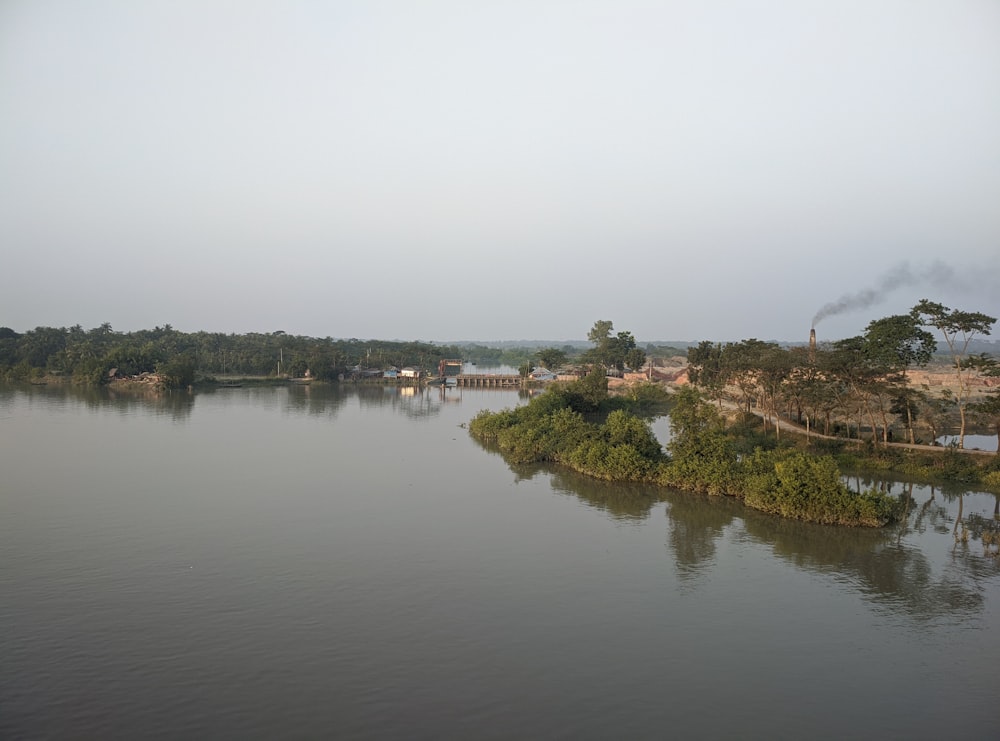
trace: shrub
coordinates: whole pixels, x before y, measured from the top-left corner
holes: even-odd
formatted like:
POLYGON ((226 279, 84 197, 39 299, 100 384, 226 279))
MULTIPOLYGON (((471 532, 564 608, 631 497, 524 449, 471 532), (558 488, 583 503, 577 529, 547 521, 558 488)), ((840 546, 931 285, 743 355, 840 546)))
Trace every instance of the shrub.
POLYGON ((469 424, 470 433, 482 440, 496 440, 499 432, 512 426, 518 422, 517 411, 506 409, 495 413, 488 410, 482 410, 473 418, 469 424))
POLYGON ((696 438, 687 440, 683 446, 671 446, 672 459, 661 471, 660 482, 666 485, 712 494, 738 496, 742 493, 737 474, 738 460, 730 440, 721 432, 703 433, 696 438))
POLYGON ((754 472, 747 477, 746 504, 757 509, 791 518, 829 524, 861 525, 878 527, 884 525, 894 517, 898 503, 889 497, 873 490, 861 493, 852 492, 841 480, 839 470, 833 458, 828 456, 812 457, 797 451, 784 456, 762 453, 756 456, 749 467, 754 472), (773 471, 767 471, 768 457, 772 460, 773 471))

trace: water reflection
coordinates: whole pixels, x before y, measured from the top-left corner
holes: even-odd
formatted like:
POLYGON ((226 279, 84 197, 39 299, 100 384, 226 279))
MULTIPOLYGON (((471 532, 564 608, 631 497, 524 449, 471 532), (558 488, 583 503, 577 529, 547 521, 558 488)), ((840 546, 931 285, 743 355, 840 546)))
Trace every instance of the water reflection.
MULTIPOLYGON (((597 480, 568 469, 558 468, 541 464, 513 464, 508 466, 515 476, 515 482, 530 480, 540 474, 547 475, 553 491, 574 496, 587 505, 608 514, 616 520, 637 521, 648 519, 654 505, 663 500, 665 490, 647 485, 609 482, 597 480)), ((488 443, 479 443, 483 450, 495 455, 501 455, 495 446, 488 443)))
POLYGON ((0 418, 11 415, 15 404, 24 404, 29 408, 36 402, 43 402, 48 409, 82 407, 95 412, 111 409, 123 414, 142 412, 177 421, 186 420, 191 414, 198 398, 210 399, 213 405, 245 405, 249 396, 256 404, 282 407, 291 412, 314 416, 335 417, 350 399, 356 398, 362 408, 385 407, 413 419, 430 418, 439 414, 444 404, 462 402, 455 389, 373 385, 343 386, 327 384, 225 388, 209 387, 195 391, 179 390, 147 390, 139 388, 120 389, 112 386, 95 387, 66 384, 32 385, 0 384, 0 418))
POLYGON ((90 411, 103 412, 110 408, 116 412, 125 415, 141 412, 178 422, 187 421, 194 407, 196 395, 186 390, 160 390, 136 388, 127 391, 109 386, 96 387, 67 384, 49 384, 45 385, 0 385, 0 399, 5 409, 12 409, 15 402, 31 408, 35 403, 42 403, 49 409, 68 409, 82 406, 90 411))
POLYGON ((715 565, 717 543, 742 509, 739 503, 731 499, 715 498, 708 500, 702 495, 672 491, 667 504, 668 520, 668 544, 673 555, 677 574, 681 581, 690 586, 715 565))
POLYGON ((964 495, 944 496, 939 488, 882 480, 868 480, 866 484, 897 495, 904 501, 905 513, 898 525, 881 529, 825 526, 787 520, 745 508, 740 502, 728 498, 704 496, 640 485, 609 484, 563 469, 541 465, 511 465, 511 469, 519 479, 531 479, 541 474, 550 476, 553 491, 570 495, 618 520, 640 521, 649 518, 654 505, 665 500, 667 509, 668 547, 678 579, 689 587, 699 585, 718 565, 718 551, 723 540, 753 542, 800 570, 821 574, 851 588, 878 608, 925 622, 941 620, 967 620, 982 613, 987 582, 1000 577, 1000 558, 992 555, 996 548, 981 542, 985 531, 990 541, 994 522, 950 510, 946 500, 957 500, 959 508, 964 495))
POLYGON ((349 389, 346 393, 355 393, 362 407, 389 407, 394 411, 414 419, 426 419, 439 414, 444 400, 444 392, 437 389, 415 386, 359 385, 353 389, 349 389))
POLYGON ((551 482, 552 489, 558 493, 574 495, 591 507, 607 513, 616 519, 639 521, 647 519, 656 503, 663 501, 664 490, 646 485, 604 482, 587 477, 570 470, 552 471, 551 482))
POLYGON ((333 418, 345 405, 349 397, 348 393, 341 390, 339 386, 315 386, 303 384, 289 387, 287 399, 287 408, 291 411, 305 414, 309 416, 321 416, 333 418))
POLYGON ((942 558, 935 569, 934 551, 926 545, 920 547, 905 536, 926 529, 929 524, 940 534, 938 524, 949 518, 947 510, 930 498, 912 505, 903 521, 897 527, 881 529, 829 527, 781 520, 750 511, 744 515, 745 532, 757 542, 767 545, 775 555, 802 569, 831 575, 839 581, 851 584, 867 599, 880 607, 924 621, 947 617, 951 619, 966 619, 981 612, 984 602, 982 578, 998 575, 995 559, 942 558))

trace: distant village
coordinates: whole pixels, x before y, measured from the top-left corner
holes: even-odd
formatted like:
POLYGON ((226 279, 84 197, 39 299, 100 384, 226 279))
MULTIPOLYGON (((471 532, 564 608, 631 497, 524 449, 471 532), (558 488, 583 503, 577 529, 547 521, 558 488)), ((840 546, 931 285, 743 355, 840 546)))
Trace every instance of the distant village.
MULTIPOLYGON (((537 365, 524 377, 519 374, 471 373, 463 372, 465 365, 461 359, 443 359, 439 362, 436 374, 414 367, 375 369, 356 366, 341 380, 358 381, 377 380, 437 383, 474 386, 491 385, 515 385, 520 382, 543 383, 557 381, 573 381, 587 375, 590 365, 569 365, 553 370, 537 365), (491 379, 497 383, 488 383, 491 379)), ((607 371, 609 388, 640 382, 652 381, 678 385, 688 383, 686 359, 681 357, 667 359, 650 359, 644 368, 637 370, 626 369, 622 371, 612 368, 607 371)))

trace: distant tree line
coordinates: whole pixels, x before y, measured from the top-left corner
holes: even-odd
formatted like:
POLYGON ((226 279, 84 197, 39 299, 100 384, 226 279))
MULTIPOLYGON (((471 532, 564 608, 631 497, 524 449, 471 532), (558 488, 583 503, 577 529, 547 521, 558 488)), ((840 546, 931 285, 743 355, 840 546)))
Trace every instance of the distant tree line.
POLYGON ((293 335, 284 332, 233 334, 203 332, 185 333, 167 325, 131 332, 117 332, 107 323, 87 331, 79 325, 67 328, 39 327, 21 334, 7 327, 0 327, 0 375, 11 380, 25 380, 43 375, 66 377, 80 383, 104 384, 113 368, 122 376, 134 376, 145 372, 162 374, 173 385, 187 385, 197 376, 237 375, 302 377, 308 370, 314 378, 332 380, 354 368, 417 367, 434 370, 441 358, 461 358, 485 364, 518 364, 536 353, 529 348, 492 348, 481 345, 439 345, 425 342, 319 338, 293 335))
POLYGON ((554 347, 489 346, 477 343, 437 344, 424 342, 320 338, 288 334, 284 332, 233 334, 203 332, 183 333, 167 325, 131 332, 115 332, 109 322, 87 331, 79 325, 58 328, 41 326, 21 334, 7 327, 0 327, 0 376, 17 380, 43 375, 68 377, 80 383, 106 383, 109 371, 116 368, 121 376, 133 376, 144 372, 164 374, 181 386, 192 382, 195 376, 241 375, 246 376, 286 375, 299 378, 308 370, 314 378, 332 380, 358 366, 364 368, 417 367, 433 371, 441 358, 458 358, 485 366, 511 366, 527 372, 540 365, 555 370, 574 362, 601 363, 608 369, 642 366, 646 356, 629 332, 612 333, 612 322, 597 322, 591 336, 595 346, 589 350, 570 344, 554 347))

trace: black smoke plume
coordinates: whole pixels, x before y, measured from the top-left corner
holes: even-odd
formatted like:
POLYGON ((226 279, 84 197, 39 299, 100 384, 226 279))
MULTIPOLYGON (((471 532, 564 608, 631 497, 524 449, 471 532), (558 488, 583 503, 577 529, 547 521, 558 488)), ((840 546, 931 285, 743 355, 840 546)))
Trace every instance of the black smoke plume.
POLYGON ((879 280, 877 284, 854 293, 846 294, 820 308, 811 322, 813 327, 827 317, 863 309, 879 304, 887 298, 889 294, 899 288, 924 284, 943 285, 952 281, 953 273, 951 268, 938 261, 926 268, 914 271, 907 262, 895 266, 879 280))

